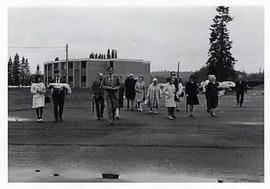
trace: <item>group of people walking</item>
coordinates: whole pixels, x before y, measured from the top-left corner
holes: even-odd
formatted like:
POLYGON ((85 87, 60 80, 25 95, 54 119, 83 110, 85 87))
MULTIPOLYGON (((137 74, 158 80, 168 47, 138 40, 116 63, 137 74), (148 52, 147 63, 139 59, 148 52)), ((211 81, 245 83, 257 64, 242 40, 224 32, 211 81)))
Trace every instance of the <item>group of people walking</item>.
MULTIPOLYGON (((180 104, 186 96, 186 111, 189 117, 193 117, 194 106, 199 104, 198 93, 198 86, 193 75, 190 76, 189 80, 184 87, 179 79, 172 73, 166 84, 161 86, 158 82, 158 78, 153 78, 151 83, 147 89, 143 76, 139 76, 137 81, 131 73, 123 83, 122 76, 115 75, 112 67, 108 67, 106 76, 102 73, 98 73, 97 79, 93 82, 91 88, 93 100, 93 105, 95 106, 97 119, 99 120, 103 119, 105 103, 107 109, 109 125, 114 125, 114 121, 120 119, 120 109, 123 108, 125 97, 127 104, 127 110, 134 111, 136 110, 142 112, 143 110, 143 105, 147 105, 149 108, 149 113, 157 114, 160 107, 160 100, 164 95, 165 101, 165 107, 167 107, 169 120, 175 119, 175 111, 179 111, 180 104)), ((61 78, 58 70, 54 70, 54 74, 55 78, 49 83, 48 88, 52 96, 54 114, 55 122, 63 122, 63 113, 66 95, 71 92, 69 85, 61 78)), ((216 115, 215 111, 218 105, 218 92, 222 89, 216 81, 215 75, 209 75, 208 80, 204 82, 203 91, 205 93, 207 108, 207 112, 213 117, 217 116, 216 115)), ((31 86, 31 92, 33 95, 33 107, 36 111, 37 117, 37 121, 42 122, 43 109, 45 102, 46 86, 42 83, 40 74, 35 76, 35 81, 31 86)), ((246 82, 243 81, 242 76, 241 75, 236 83, 236 92, 237 106, 242 106, 244 97, 244 93, 247 89, 246 82)))

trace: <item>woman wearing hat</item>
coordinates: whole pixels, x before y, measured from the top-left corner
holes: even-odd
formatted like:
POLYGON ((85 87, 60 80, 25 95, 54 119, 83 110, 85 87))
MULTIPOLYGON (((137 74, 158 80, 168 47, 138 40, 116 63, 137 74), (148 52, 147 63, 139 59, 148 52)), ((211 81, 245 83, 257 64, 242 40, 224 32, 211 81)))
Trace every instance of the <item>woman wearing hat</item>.
POLYGON ((158 83, 158 81, 155 77, 153 80, 153 82, 149 87, 147 93, 147 100, 149 105, 150 111, 149 109, 149 113, 153 113, 156 114, 158 109, 159 109, 159 100, 162 96, 162 92, 158 83))
POLYGON ((145 82, 143 80, 143 76, 139 76, 138 80, 135 85, 136 94, 135 98, 135 102, 137 103, 138 108, 137 110, 142 112, 142 104, 145 99, 145 82))
POLYGON ((31 93, 33 94, 32 107, 36 111, 37 119, 38 122, 42 122, 43 110, 43 108, 45 104, 45 95, 46 89, 44 83, 42 83, 40 75, 36 75, 34 81, 35 82, 31 84, 31 93))

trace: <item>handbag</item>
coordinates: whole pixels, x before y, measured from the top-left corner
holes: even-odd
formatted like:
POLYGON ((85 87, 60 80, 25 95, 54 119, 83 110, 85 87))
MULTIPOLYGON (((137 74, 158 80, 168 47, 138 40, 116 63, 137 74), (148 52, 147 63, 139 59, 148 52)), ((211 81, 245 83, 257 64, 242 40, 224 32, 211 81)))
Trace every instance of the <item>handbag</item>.
POLYGON ((50 103, 51 99, 50 101, 50 97, 46 96, 45 97, 45 103, 50 103))

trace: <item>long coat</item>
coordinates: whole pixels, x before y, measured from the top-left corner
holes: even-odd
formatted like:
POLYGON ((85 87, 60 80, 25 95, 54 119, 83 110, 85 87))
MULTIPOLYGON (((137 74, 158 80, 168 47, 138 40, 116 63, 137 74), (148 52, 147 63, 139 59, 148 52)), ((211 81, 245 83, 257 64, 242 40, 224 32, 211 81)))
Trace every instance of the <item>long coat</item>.
POLYGON ((185 89, 186 94, 187 98, 187 105, 198 105, 199 103, 199 101, 197 95, 197 88, 198 88, 196 83, 191 83, 190 81, 188 82, 187 83, 185 89))
POLYGON ((163 93, 165 94, 165 106, 168 107, 176 107, 175 97, 175 93, 176 89, 175 90, 175 86, 176 85, 172 84, 169 83, 165 85, 163 89, 163 93))
POLYGON ((127 78, 125 81, 124 86, 125 84, 125 90, 126 98, 129 99, 135 99, 136 92, 135 89, 135 85, 137 81, 135 79, 131 78, 127 78))
POLYGON ((209 109, 214 108, 216 108, 218 105, 218 93, 219 89, 218 88, 219 84, 217 83, 215 83, 209 82, 207 86, 206 87, 206 95, 208 107, 209 109))
POLYGON ((159 107, 159 99, 162 98, 162 92, 159 85, 158 84, 156 85, 151 84, 148 89, 147 94, 147 98, 149 102, 149 106, 151 107, 156 106, 158 109, 159 107))

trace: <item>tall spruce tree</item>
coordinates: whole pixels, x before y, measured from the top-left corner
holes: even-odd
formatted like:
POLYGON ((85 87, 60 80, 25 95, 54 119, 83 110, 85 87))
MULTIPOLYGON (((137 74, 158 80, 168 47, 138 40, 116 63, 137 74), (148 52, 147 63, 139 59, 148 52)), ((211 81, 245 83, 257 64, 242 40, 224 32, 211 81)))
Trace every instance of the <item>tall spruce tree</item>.
POLYGON ((14 60, 12 68, 12 69, 13 85, 18 86, 20 85, 20 62, 18 53, 16 53, 14 57, 14 60))
POLYGON ((210 27, 210 48, 208 54, 209 58, 206 64, 207 64, 208 74, 215 74, 217 78, 217 80, 222 81, 230 79, 233 79, 235 74, 234 65, 236 61, 236 60, 232 55, 230 51, 232 47, 232 41, 230 41, 229 36, 229 32, 226 25, 234 19, 229 15, 229 7, 221 6, 220 6, 216 8, 217 14, 214 18, 213 21, 214 22, 210 27))
POLYGON ((31 75, 29 63, 27 57, 25 60, 24 70, 25 74, 25 85, 30 85, 31 83, 31 75))
POLYGON ((24 66, 25 68, 25 59, 26 58, 22 57, 20 65, 20 70, 19 68, 20 72, 20 84, 24 86, 25 84, 25 71, 24 66))
POLYGON ((110 59, 111 58, 110 49, 108 49, 107 52, 107 59, 110 59))
POLYGON ((10 56, 8 63, 8 85, 13 85, 12 74, 12 63, 13 65, 12 60, 10 56))
POLYGON ((36 74, 39 75, 41 74, 40 69, 39 63, 36 67, 36 74))

